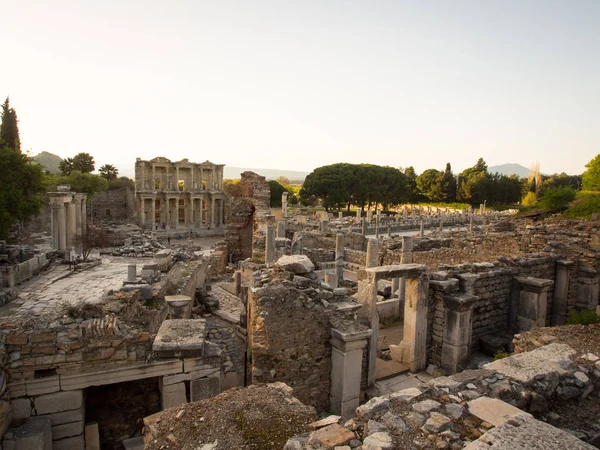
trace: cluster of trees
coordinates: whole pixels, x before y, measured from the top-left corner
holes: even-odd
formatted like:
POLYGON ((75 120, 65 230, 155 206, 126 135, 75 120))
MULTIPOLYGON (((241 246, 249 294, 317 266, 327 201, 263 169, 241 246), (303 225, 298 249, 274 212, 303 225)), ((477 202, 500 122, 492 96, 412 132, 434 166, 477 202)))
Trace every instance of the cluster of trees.
POLYGON ((303 187, 299 193, 300 201, 305 204, 314 204, 317 199, 321 200, 324 207, 328 210, 332 208, 350 208, 352 204, 360 208, 369 207, 375 204, 382 204, 385 208, 389 205, 410 201, 410 191, 406 175, 399 170, 391 167, 366 164, 357 164, 339 163, 317 168, 306 177, 303 187))
POLYGON ((482 158, 475 165, 455 176, 449 162, 443 171, 429 168, 418 176, 412 166, 404 169, 366 164, 350 164, 342 163, 319 167, 307 176, 303 188, 300 192, 300 200, 307 205, 319 198, 325 208, 349 208, 353 206, 363 209, 379 204, 385 209, 393 205, 409 202, 440 202, 451 203, 456 201, 477 205, 486 201, 492 204, 510 204, 520 201, 522 193, 522 184, 517 176, 509 176, 488 173, 487 166, 482 158))
POLYGON ((16 110, 10 107, 9 98, 3 103, 0 115, 0 172, 2 176, 2 183, 0 183, 0 239, 9 239, 11 228, 16 224, 22 225, 24 221, 37 214, 43 203, 44 188, 42 183, 43 173, 42 168, 25 154, 21 152, 21 148, 16 110))

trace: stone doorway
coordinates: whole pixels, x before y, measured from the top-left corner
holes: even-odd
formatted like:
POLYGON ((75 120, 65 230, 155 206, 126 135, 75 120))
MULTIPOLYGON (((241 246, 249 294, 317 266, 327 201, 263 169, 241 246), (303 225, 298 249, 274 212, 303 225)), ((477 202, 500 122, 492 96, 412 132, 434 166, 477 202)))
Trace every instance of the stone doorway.
POLYGON ((158 378, 148 378, 139 380, 100 386, 93 386, 86 389, 85 412, 86 424, 97 421, 99 431, 101 448, 109 450, 123 450, 122 440, 142 434, 143 418, 161 410, 159 384, 158 378))

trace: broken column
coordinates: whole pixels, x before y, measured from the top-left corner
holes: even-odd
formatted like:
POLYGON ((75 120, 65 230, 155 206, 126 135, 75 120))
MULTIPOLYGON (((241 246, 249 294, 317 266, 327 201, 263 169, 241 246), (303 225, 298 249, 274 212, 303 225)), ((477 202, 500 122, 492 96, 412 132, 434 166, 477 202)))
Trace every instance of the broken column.
POLYGON ((600 279, 597 271, 590 267, 580 265, 578 272, 577 289, 576 305, 577 309, 595 310, 599 302, 599 285, 600 279))
POLYGON ((191 319, 192 309, 193 303, 191 297, 183 295, 172 295, 170 296, 165 296, 165 301, 167 305, 168 310, 168 314, 167 319, 191 319))
POLYGON ((286 223, 283 219, 282 221, 278 221, 277 226, 277 230, 276 237, 279 238, 285 238, 286 236, 286 223))
POLYGON ((378 254, 378 243, 377 239, 372 239, 368 239, 367 247, 366 260, 365 267, 375 267, 379 265, 378 262, 379 257, 378 254))
POLYGON ((422 219, 420 222, 420 228, 419 237, 422 238, 423 238, 424 234, 424 223, 422 219))
POLYGON ((351 418, 359 404, 363 349, 367 344, 372 331, 368 329, 351 332, 343 332, 336 329, 331 330, 332 337, 330 341, 332 348, 331 360, 332 362, 331 377, 330 408, 332 413, 341 415, 345 419, 351 418))
POLYGON ((282 193, 282 216, 283 218, 287 218, 288 216, 288 192, 286 191, 282 193))
POLYGON ((336 274, 338 280, 343 280, 344 260, 344 238, 342 234, 337 234, 336 237, 335 260, 335 264, 336 274))
MULTIPOLYGON (((412 251, 413 247, 413 238, 408 236, 402 236, 402 246, 400 264, 411 264, 413 261, 413 255, 412 251)), ((398 296, 399 300, 400 316, 402 317, 404 309, 405 291, 406 281, 403 277, 399 280, 399 284, 398 288, 399 292, 398 296)))
POLYGON ((445 317, 444 324, 442 354, 441 355, 441 366, 450 374, 454 373, 463 368, 469 357, 472 334, 472 317, 473 307, 479 297, 467 294, 460 295, 449 295, 444 297, 444 304, 445 308, 444 315, 445 317))
POLYGON ((367 220, 368 224, 371 224, 372 221, 373 211, 369 209, 368 211, 367 209, 367 220))
POLYGON ((327 272, 326 271, 324 279, 325 283, 329 285, 330 288, 335 289, 338 287, 338 283, 339 279, 337 275, 335 273, 327 272))
POLYGON ((366 220, 363 216, 362 221, 362 231, 361 229, 362 235, 366 235, 367 227, 366 220))
POLYGON ((519 332, 523 332, 535 327, 546 327, 547 307, 548 302, 547 294, 554 284, 553 280, 542 279, 531 277, 515 277, 515 280, 518 285, 518 297, 511 302, 511 306, 516 309, 516 318, 519 332))
POLYGON ((136 277, 136 264, 129 264, 128 267, 127 278, 127 282, 135 282, 137 278, 136 277))
POLYGON ((574 265, 573 261, 563 260, 556 261, 556 273, 553 296, 552 299, 552 314, 551 325, 565 325, 568 309, 568 294, 570 279, 570 268, 574 265))
POLYGON ((274 262, 275 256, 275 230, 273 225, 268 225, 267 227, 265 245, 265 263, 270 264, 274 262))

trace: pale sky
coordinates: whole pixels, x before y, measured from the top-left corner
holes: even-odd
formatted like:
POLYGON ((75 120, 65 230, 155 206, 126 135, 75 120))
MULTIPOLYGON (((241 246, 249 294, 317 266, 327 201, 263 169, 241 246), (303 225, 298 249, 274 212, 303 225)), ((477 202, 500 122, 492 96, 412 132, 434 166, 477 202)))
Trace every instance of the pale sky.
POLYGON ((537 159, 542 173, 566 172, 578 175, 600 150, 600 0, 509 0, 277 1, 33 0, 0 0, 0 98, 9 97, 18 114, 23 149, 38 153, 44 150, 66 158, 82 151, 94 155, 97 164, 134 164, 135 158, 150 159, 157 156, 246 167, 311 171, 316 167, 337 162, 370 163, 399 167, 413 165, 418 172, 451 163, 455 172, 471 166, 482 156, 489 165, 516 162, 528 167, 537 159))

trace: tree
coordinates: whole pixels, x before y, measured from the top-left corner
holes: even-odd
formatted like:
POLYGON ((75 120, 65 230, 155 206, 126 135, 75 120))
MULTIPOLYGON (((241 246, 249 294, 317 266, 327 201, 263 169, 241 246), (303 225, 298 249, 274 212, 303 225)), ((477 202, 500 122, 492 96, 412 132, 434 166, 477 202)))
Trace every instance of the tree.
POLYGON ((582 189, 585 190, 596 191, 600 191, 600 154, 598 154, 589 162, 586 165, 587 170, 582 174, 582 189))
POLYGON ((444 201, 444 194, 442 188, 443 173, 435 169, 427 169, 417 177, 416 181, 417 189, 431 201, 436 202, 444 201))
POLYGON ((92 173, 95 169, 95 162, 93 157, 88 153, 81 152, 73 157, 73 170, 79 171, 83 173, 92 173))
POLYGON ((275 181, 276 181, 281 185, 283 186, 291 184, 289 178, 283 176, 279 176, 275 181))
POLYGON ((270 206, 279 208, 282 207, 282 194, 287 191, 284 186, 283 186, 278 182, 274 180, 270 180, 268 183, 270 187, 270 206))
POLYGON ((104 164, 99 170, 99 174, 104 178, 109 181, 115 179, 117 179, 118 175, 118 169, 114 167, 115 166, 108 164, 104 164))
POLYGON ((43 172, 40 165, 32 163, 30 158, 13 148, 6 145, 0 145, 0 172, 2 176, 2 183, 0 183, 0 239, 8 239, 11 227, 16 221, 23 222, 38 213, 43 203, 43 195, 44 189, 42 183, 43 172))
POLYGON ((87 261, 93 248, 102 248, 110 246, 110 237, 105 229, 96 227, 91 225, 88 225, 86 230, 84 230, 83 234, 75 237, 74 242, 76 246, 80 248, 83 261, 87 261))
POLYGON ((242 197, 241 180, 239 179, 223 179, 223 190, 228 194, 234 197, 242 197))
POLYGON ((8 96, 2 106, 2 110, 0 114, 1 123, 0 128, 0 146, 3 142, 7 147, 19 152, 21 151, 21 146, 16 111, 10 107, 9 100, 8 96))
POLYGON ((69 176, 74 169, 73 166, 74 163, 73 158, 65 158, 60 161, 59 165, 59 169, 62 175, 69 176))

